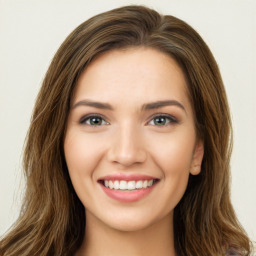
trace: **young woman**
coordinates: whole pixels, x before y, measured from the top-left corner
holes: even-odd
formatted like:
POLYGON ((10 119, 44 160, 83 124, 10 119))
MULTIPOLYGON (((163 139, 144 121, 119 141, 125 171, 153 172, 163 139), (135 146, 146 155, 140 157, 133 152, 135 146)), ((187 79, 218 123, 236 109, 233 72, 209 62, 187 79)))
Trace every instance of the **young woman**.
POLYGON ((24 168, 26 172, 27 186, 23 207, 19 218, 11 230, 0 242, 0 255, 56 255, 97 256, 134 255, 188 256, 203 255, 251 255, 250 241, 236 218, 230 199, 229 188, 229 173, 232 136, 230 115, 225 91, 217 65, 209 49, 197 32, 184 22, 172 16, 164 16, 151 9, 140 6, 127 6, 98 15, 83 23, 71 33, 58 50, 47 72, 37 99, 24 153, 24 168))

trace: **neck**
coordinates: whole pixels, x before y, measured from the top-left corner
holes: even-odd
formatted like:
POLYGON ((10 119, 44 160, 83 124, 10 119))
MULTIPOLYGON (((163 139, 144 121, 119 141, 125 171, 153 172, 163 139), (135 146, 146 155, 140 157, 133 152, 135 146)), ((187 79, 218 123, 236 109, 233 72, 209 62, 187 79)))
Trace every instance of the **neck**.
POLYGON ((111 228, 102 223, 98 219, 90 218, 89 212, 86 215, 87 222, 85 232, 85 237, 82 246, 76 254, 76 256, 121 256, 119 255, 126 256, 153 256, 157 255, 166 256, 175 256, 173 229, 173 218, 169 215, 165 217, 161 220, 144 229, 133 231, 122 231, 111 228), (90 220, 94 219, 94 221, 90 220))

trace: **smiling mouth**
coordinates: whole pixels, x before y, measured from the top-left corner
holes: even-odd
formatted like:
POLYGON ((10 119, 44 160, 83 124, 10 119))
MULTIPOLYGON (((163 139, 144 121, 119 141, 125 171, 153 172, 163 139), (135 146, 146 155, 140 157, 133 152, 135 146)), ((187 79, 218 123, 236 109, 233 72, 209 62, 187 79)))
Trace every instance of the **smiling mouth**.
POLYGON ((128 181, 124 180, 99 180, 99 184, 100 182, 103 186, 112 190, 116 190, 129 192, 148 188, 152 187, 155 184, 160 180, 158 179, 152 179, 148 180, 132 180, 128 181))
POLYGON ((132 203, 140 200, 148 195, 153 191, 160 179, 144 175, 131 175, 118 174, 114 175, 106 176, 98 180, 98 182, 105 193, 109 197, 122 203, 132 203))

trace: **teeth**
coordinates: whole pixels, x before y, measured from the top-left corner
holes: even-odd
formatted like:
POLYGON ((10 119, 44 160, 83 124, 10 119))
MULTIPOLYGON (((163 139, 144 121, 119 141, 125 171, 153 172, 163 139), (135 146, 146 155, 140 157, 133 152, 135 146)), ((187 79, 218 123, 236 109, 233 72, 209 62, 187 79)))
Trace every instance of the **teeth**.
POLYGON ((115 180, 117 181, 114 181, 114 189, 119 189, 119 181, 115 180))
POLYGON ((119 184, 119 189, 124 190, 128 189, 127 188, 127 182, 122 180, 121 180, 119 184))
POLYGON ((148 186, 152 186, 153 184, 153 180, 149 180, 151 181, 148 181, 148 186))
POLYGON ((112 189, 114 188, 114 185, 112 181, 110 179, 109 184, 109 188, 112 189))
POLYGON ((129 181, 127 184, 128 191, 129 190, 134 190, 135 188, 135 181, 129 181))
POLYGON ((143 184, 143 182, 141 181, 137 181, 135 187, 137 189, 141 189, 143 184))
POLYGON ((146 180, 132 181, 128 181, 128 182, 123 180, 119 181, 120 180, 113 180, 115 181, 109 180, 104 180, 104 185, 105 187, 109 187, 110 189, 121 190, 132 190, 145 188, 150 187, 154 184, 154 180, 146 180))

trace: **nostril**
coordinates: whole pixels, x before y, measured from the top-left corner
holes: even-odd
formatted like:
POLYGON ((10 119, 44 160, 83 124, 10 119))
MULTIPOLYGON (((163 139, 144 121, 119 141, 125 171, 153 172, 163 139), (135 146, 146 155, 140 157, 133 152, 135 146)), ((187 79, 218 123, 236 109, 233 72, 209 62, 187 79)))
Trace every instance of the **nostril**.
POLYGON ((147 157, 146 151, 143 150, 130 145, 131 144, 125 144, 125 143, 120 146, 121 147, 112 148, 109 150, 108 155, 108 161, 112 162, 113 163, 118 164, 122 166, 128 167, 134 164, 142 163, 146 161, 147 157))

